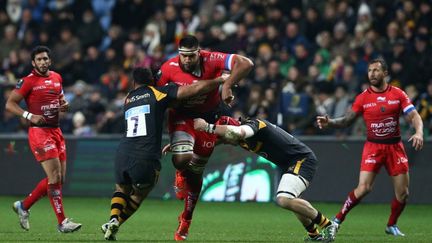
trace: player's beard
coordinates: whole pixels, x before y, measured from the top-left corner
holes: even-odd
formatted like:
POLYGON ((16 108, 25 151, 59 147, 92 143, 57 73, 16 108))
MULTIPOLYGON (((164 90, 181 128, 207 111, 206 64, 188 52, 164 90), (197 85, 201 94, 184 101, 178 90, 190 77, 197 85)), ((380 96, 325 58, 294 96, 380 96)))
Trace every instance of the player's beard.
POLYGON ((375 79, 370 79, 370 85, 376 88, 383 88, 384 86, 384 78, 373 78, 375 79))
POLYGON ((34 67, 39 74, 46 76, 49 70, 49 65, 42 66, 42 64, 40 67, 36 66, 34 67))
POLYGON ((181 64, 182 69, 186 72, 191 73, 195 71, 198 65, 198 63, 194 63, 196 64, 181 64))

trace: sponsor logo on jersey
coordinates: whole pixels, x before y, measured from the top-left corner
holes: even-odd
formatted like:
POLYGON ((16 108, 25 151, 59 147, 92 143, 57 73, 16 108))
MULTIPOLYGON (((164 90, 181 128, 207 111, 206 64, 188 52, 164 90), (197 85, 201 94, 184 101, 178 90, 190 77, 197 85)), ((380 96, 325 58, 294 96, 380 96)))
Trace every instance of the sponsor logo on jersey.
POLYGON ((376 160, 372 158, 367 158, 365 161, 366 164, 375 164, 376 162, 376 160))
POLYGON ((173 66, 177 66, 178 68, 179 64, 180 63, 174 62, 170 62, 169 65, 173 66))
POLYGON ((33 91, 35 91, 44 89, 48 88, 44 85, 41 85, 33 87, 33 91))
POLYGON ((399 104, 400 102, 400 100, 389 100, 388 103, 390 105, 399 104))
POLYGON ((16 87, 16 89, 20 89, 22 86, 24 82, 24 81, 25 80, 21 79, 17 82, 16 87))
POLYGON ((140 95, 136 95, 131 97, 126 100, 126 104, 137 101, 142 99, 149 98, 150 98, 151 95, 148 93, 147 93, 140 95))
POLYGON ((48 151, 56 148, 54 144, 50 144, 46 145, 43 149, 45 152, 47 152, 48 151))
POLYGON ((386 97, 384 97, 378 96, 377 98, 377 102, 385 102, 386 101, 386 97))
POLYGON ((378 104, 374 103, 366 103, 368 104, 364 104, 363 107, 364 109, 372 107, 374 107, 378 104))
POLYGON ((210 56, 210 60, 217 59, 223 59, 224 57, 225 56, 221 53, 211 53, 210 56))
POLYGON ((404 157, 399 157, 397 161, 397 164, 406 163, 408 162, 408 159, 404 157))
POLYGON ((52 84, 52 80, 46 80, 44 81, 45 85, 51 85, 52 84))
POLYGON ((395 121, 393 117, 389 117, 377 122, 372 122, 370 125, 370 127, 375 135, 379 137, 383 137, 391 134, 395 132, 397 127, 397 121, 395 121))

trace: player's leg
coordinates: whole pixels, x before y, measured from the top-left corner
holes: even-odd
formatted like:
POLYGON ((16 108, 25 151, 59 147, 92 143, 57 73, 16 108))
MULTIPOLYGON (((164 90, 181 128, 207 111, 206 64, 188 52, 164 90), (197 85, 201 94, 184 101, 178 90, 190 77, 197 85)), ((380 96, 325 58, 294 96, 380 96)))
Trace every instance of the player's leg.
MULTIPOLYGON (((25 230, 29 230, 30 226, 29 221, 29 210, 32 206, 36 202, 47 194, 48 178, 46 177, 41 180, 27 197, 22 201, 16 201, 13 205, 13 209, 17 214, 19 218, 19 222, 21 227, 25 230)), ((42 161, 46 158, 39 153, 39 151, 43 151, 44 146, 43 142, 40 138, 45 138, 45 130, 37 128, 29 128, 28 140, 31 150, 37 161, 42 161)))
POLYGON ((383 153, 384 150, 381 144, 377 144, 369 142, 366 142, 363 149, 362 155, 361 166, 359 176, 359 181, 357 187, 349 193, 347 198, 344 203, 339 212, 338 212, 333 220, 338 226, 344 221, 346 216, 352 208, 354 208, 361 200, 365 196, 372 191, 373 186, 376 176, 380 169, 384 160, 383 153))
POLYGON ((408 161, 402 142, 396 144, 388 145, 389 150, 388 155, 388 159, 386 163, 386 168, 388 173, 391 177, 395 194, 395 198, 392 200, 391 207, 391 214, 390 214, 385 232, 392 235, 399 236, 405 236, 398 228, 397 223, 399 217, 403 211, 405 207, 409 193, 409 166, 408 161))
POLYGON ((277 190, 277 195, 276 200, 278 205, 283 208, 291 211, 295 213, 297 217, 305 228, 308 233, 308 240, 323 238, 319 236, 319 232, 316 225, 323 229, 331 225, 331 221, 320 212, 313 207, 309 202, 303 199, 299 198, 302 192, 309 186, 309 182, 301 176, 290 173, 285 173, 282 177, 277 190))
POLYGON ((354 190, 350 192, 342 207, 335 217, 334 220, 339 226, 345 219, 350 210, 360 203, 361 199, 365 196, 370 192, 372 191, 373 185, 376 175, 376 173, 372 172, 364 171, 360 171, 359 180, 357 187, 354 190))
POLYGON ((116 240, 116 235, 120 226, 135 213, 143 201, 154 187, 158 180, 161 167, 159 160, 151 161, 140 161, 139 159, 131 158, 120 153, 117 153, 115 166, 116 172, 116 190, 113 195, 111 201, 111 205, 110 218, 109 222, 102 225, 102 230, 106 240, 116 240))
POLYGON ((191 160, 188 163, 186 169, 181 172, 184 179, 185 186, 187 189, 187 194, 184 201, 185 202, 183 211, 179 217, 179 225, 175 234, 175 240, 179 241, 187 239, 189 229, 197 202, 198 202, 202 186, 202 175, 206 164, 207 164, 209 157, 213 151, 215 145, 216 139, 215 135, 202 132, 195 132, 195 136, 194 153, 191 160))
POLYGON ((401 232, 397 225, 398 218, 402 213, 405 207, 409 192, 408 190, 409 184, 409 174, 408 173, 402 174, 396 176, 392 176, 392 180, 395 193, 395 197, 392 201, 391 206, 391 213, 388 220, 387 226, 385 232, 388 234, 396 236, 405 236, 405 234, 401 232))
MULTIPOLYGON (((174 189, 176 193, 176 197, 181 200, 185 198, 187 194, 187 189, 185 183, 185 178, 183 174, 187 167, 187 164, 192 160, 193 156, 193 149, 195 141, 193 134, 190 132, 179 130, 173 132, 170 137, 171 149, 173 154, 172 159, 173 164, 176 169, 174 189)), ((178 128, 180 129, 187 130, 182 126, 178 128)))
POLYGON ((62 190, 62 171, 64 171, 62 168, 62 164, 65 165, 65 162, 60 162, 58 158, 44 160, 41 164, 48 178, 47 194, 58 221, 58 230, 63 233, 68 233, 76 231, 81 228, 81 224, 75 223, 73 222, 65 216, 63 205, 62 190))

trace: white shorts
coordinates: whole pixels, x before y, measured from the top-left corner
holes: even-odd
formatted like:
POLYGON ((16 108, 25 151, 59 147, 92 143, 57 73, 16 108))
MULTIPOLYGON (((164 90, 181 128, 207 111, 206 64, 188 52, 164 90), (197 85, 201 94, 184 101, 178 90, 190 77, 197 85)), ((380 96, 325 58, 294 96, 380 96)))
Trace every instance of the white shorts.
POLYGON ((284 173, 279 183, 276 196, 279 197, 284 197, 292 199, 294 198, 298 198, 301 194, 309 186, 309 182, 305 179, 299 175, 295 175, 290 173, 284 173))

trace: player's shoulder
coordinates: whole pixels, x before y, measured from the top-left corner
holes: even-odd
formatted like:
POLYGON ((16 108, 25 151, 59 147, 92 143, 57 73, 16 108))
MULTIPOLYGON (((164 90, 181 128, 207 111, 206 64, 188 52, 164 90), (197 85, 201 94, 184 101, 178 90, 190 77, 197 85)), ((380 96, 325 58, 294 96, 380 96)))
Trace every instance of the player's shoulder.
POLYGON ((391 85, 389 85, 389 92, 394 93, 401 94, 405 93, 403 90, 398 87, 391 85))
POLYGON ((173 57, 164 62, 161 67, 161 70, 167 70, 172 69, 179 68, 178 55, 177 55, 173 57))

